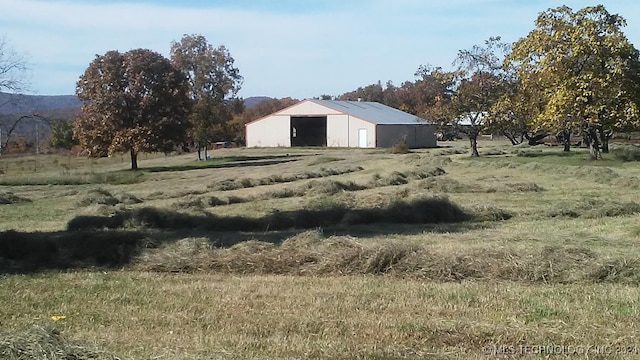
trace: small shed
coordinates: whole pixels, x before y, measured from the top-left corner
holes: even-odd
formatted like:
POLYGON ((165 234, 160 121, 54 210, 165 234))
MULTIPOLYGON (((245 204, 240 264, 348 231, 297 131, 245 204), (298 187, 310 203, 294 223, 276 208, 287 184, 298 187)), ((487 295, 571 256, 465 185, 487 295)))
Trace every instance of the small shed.
POLYGON ((436 147, 435 126, 416 116, 376 102, 322 100, 308 99, 245 125, 247 147, 286 147, 309 146, 348 147, 373 148, 378 147, 391 147, 403 141, 410 148, 436 147))

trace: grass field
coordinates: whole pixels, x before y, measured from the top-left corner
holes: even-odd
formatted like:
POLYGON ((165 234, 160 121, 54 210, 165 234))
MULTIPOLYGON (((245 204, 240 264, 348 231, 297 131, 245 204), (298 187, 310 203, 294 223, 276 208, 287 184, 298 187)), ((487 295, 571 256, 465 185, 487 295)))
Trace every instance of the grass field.
POLYGON ((196 162, 193 155, 149 155, 140 159, 140 171, 130 172, 127 157, 91 159, 51 155, 35 157, 0 158, 0 344, 0 358, 95 359, 456 359, 519 358, 523 357, 640 358, 640 167, 635 146, 614 144, 604 160, 592 162, 581 148, 564 155, 559 148, 514 146, 488 141, 481 144, 481 159, 468 158, 465 142, 444 143, 442 147, 395 154, 383 149, 223 149, 214 151, 211 161, 196 162))

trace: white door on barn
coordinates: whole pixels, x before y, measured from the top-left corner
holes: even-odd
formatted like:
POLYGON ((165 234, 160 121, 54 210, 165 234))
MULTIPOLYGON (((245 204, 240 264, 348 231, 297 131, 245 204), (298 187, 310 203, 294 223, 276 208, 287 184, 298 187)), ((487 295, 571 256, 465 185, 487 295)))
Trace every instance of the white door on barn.
POLYGON ((367 129, 359 129, 358 134, 358 147, 362 148, 366 148, 367 146, 367 129))

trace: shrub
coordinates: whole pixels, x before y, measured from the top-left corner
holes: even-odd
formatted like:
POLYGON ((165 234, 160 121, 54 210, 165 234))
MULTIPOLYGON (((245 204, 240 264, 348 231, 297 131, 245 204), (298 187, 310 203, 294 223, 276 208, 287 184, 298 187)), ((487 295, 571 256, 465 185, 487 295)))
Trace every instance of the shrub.
POLYGON ((395 144, 394 144, 390 151, 391 153, 396 154, 406 154, 410 152, 410 151, 405 141, 401 141, 395 144))

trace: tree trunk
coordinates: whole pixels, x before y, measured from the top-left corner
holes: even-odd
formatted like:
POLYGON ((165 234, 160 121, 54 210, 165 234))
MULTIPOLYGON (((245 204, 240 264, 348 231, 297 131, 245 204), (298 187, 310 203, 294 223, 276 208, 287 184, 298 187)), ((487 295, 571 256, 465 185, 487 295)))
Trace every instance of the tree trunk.
POLYGON ((598 160, 602 159, 600 151, 600 144, 597 131, 591 127, 587 127, 585 131, 590 151, 591 158, 594 160, 598 160))
POLYGON ((590 150, 590 155, 593 160, 601 160, 602 158, 601 151, 600 153, 600 148, 598 142, 594 141, 592 141, 589 148, 590 150))
POLYGON ((516 136, 513 135, 507 132, 503 132, 503 136, 504 136, 508 139, 509 139, 512 145, 516 145, 519 144, 517 139, 516 136))
POLYGON ((469 136, 471 148, 471 157, 479 157, 479 153, 477 147, 477 135, 474 136, 472 135, 469 136))
POLYGON ((563 152, 570 152, 571 142, 571 131, 567 129, 565 129, 560 132, 559 137, 563 145, 563 152))
POLYGON ((201 161, 202 160, 201 153, 201 147, 200 142, 196 142, 197 153, 198 161, 201 161))
POLYGON ((136 170, 138 169, 137 160, 137 153, 132 149, 131 151, 130 149, 131 163, 131 170, 136 170))
POLYGON ((613 136, 613 132, 609 130, 606 130, 601 127, 599 128, 599 132, 601 143, 601 147, 602 153, 609 153, 609 141, 612 137, 613 136))

